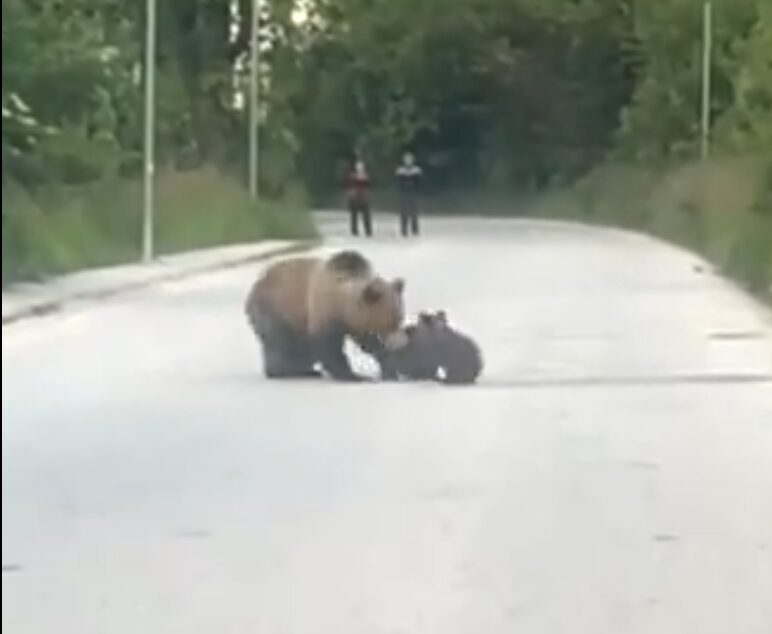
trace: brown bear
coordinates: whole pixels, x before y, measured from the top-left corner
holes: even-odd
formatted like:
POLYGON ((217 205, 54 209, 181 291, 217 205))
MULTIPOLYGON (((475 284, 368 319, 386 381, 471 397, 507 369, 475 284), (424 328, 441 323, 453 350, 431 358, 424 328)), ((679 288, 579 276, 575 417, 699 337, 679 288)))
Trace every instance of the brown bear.
POLYGON ((381 352, 379 361, 388 379, 404 378, 414 380, 434 380, 449 384, 470 384, 476 381, 482 369, 482 356, 478 346, 472 339, 449 326, 445 311, 439 311, 435 313, 421 312, 416 323, 405 326, 400 332, 402 337, 390 336, 388 349, 381 352))
POLYGON ((285 378, 322 376, 315 367, 318 362, 333 379, 344 381, 363 380, 352 369, 344 350, 345 337, 350 337, 367 353, 377 358, 383 348, 382 341, 401 327, 404 316, 403 300, 404 280, 388 281, 376 275, 370 262, 358 251, 344 250, 327 258, 293 257, 271 265, 250 289, 245 308, 250 325, 262 344, 265 375, 270 378, 285 378))

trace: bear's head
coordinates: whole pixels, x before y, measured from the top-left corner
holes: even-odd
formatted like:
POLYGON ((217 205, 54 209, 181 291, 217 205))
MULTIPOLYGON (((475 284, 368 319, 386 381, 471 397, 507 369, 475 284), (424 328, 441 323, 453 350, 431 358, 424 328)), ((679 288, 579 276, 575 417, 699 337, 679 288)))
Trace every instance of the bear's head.
POLYGON ((349 326, 361 333, 368 333, 380 336, 387 336, 401 328, 404 318, 404 293, 405 281, 400 278, 390 281, 375 276, 358 289, 358 293, 349 316, 349 326))

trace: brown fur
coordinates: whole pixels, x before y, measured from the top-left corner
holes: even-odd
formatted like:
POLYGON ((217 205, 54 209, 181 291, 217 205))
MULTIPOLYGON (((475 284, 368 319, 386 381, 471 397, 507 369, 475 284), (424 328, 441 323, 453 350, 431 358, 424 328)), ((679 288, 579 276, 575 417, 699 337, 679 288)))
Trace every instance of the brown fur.
POLYGON ((402 297, 404 284, 401 280, 387 281, 375 275, 369 262, 356 251, 342 251, 327 259, 303 257, 284 260, 272 265, 254 284, 247 299, 246 312, 253 329, 263 343, 266 372, 269 376, 310 376, 314 374, 313 365, 318 361, 334 378, 356 380, 343 351, 344 337, 350 336, 371 355, 377 351, 379 339, 398 329, 403 319, 402 297))

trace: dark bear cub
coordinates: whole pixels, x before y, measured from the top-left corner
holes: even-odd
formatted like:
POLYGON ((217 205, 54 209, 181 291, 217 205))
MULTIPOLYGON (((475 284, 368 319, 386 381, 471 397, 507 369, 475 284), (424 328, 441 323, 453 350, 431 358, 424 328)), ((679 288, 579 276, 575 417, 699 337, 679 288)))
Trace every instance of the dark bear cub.
POLYGON ((443 310, 435 313, 422 312, 416 322, 403 328, 398 339, 393 336, 381 362, 385 377, 393 380, 400 378, 412 380, 432 380, 450 384, 467 384, 474 383, 480 375, 483 363, 480 349, 472 339, 452 328, 448 323, 447 316, 443 310))

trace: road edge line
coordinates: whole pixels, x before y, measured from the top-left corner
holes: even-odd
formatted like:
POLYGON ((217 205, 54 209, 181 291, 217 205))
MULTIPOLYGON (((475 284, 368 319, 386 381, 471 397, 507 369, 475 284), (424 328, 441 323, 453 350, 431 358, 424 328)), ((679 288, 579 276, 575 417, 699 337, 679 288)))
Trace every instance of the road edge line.
POLYGON ((156 275, 144 280, 126 283, 111 287, 77 292, 60 299, 42 301, 9 314, 2 316, 2 328, 30 319, 44 317, 60 312, 67 305, 74 302, 101 300, 142 289, 166 282, 182 280, 206 274, 238 267, 273 258, 309 250, 321 244, 317 239, 295 243, 257 254, 228 259, 215 263, 156 275))

